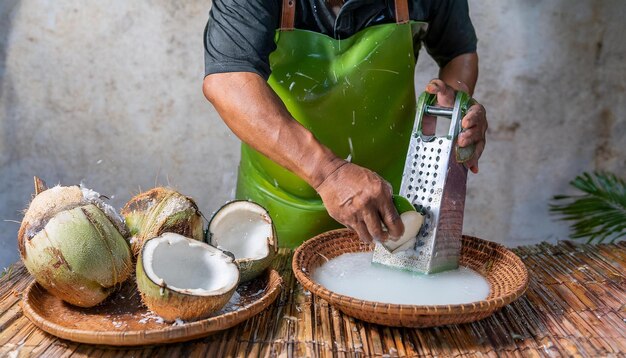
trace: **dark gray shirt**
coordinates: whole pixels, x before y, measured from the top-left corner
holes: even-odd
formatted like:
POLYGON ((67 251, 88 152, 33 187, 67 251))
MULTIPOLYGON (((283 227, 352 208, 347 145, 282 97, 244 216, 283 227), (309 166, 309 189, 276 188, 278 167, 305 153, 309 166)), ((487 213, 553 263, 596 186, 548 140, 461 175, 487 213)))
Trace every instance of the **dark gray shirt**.
MULTIPOLYGON (((204 36, 205 58, 205 74, 229 72, 255 72, 266 79, 270 76, 269 55, 275 48, 274 37, 276 29, 280 27, 282 0, 213 0, 204 36)), ((410 20, 428 22, 427 31, 421 32, 414 37, 414 45, 416 56, 422 43, 441 68, 454 58, 462 54, 475 52, 477 40, 473 26, 469 17, 467 0, 408 0, 410 20)), ((337 17, 324 0, 298 0, 295 15, 295 28, 319 32, 338 39, 348 37, 368 26, 395 22, 394 0, 349 0, 344 3, 337 17)))

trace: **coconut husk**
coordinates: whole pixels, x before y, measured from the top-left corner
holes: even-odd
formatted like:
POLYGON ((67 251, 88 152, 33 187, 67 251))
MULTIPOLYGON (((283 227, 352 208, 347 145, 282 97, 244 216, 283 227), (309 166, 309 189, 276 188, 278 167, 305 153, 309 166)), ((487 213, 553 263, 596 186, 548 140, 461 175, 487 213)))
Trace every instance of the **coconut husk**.
POLYGON ((167 232, 176 233, 199 241, 203 241, 203 218, 198 206, 192 198, 185 196, 170 188, 157 187, 137 195, 127 202, 121 211, 132 236, 130 240, 134 256, 138 255, 144 242, 167 232))

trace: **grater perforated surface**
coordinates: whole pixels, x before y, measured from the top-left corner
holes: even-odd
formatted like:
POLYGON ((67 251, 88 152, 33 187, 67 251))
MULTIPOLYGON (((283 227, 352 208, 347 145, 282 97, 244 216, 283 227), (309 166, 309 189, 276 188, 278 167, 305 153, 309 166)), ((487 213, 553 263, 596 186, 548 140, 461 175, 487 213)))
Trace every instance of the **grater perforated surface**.
POLYGON ((416 252, 420 255, 429 255, 431 248, 425 241, 429 233, 434 234, 436 224, 439 218, 440 208, 445 181, 447 168, 451 150, 451 139, 438 137, 428 143, 418 136, 415 141, 415 145, 409 148, 408 158, 412 169, 404 174, 400 194, 408 199, 418 211, 424 215, 424 224, 417 237, 416 252))

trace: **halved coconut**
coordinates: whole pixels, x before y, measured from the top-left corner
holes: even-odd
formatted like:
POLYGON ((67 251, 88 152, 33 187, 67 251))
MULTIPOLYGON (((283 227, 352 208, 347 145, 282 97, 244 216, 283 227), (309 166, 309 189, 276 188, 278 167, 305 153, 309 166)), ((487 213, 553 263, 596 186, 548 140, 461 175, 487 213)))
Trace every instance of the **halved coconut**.
POLYGON ((278 244, 274 226, 269 214, 262 206, 250 201, 239 200, 227 203, 214 214, 208 228, 208 243, 233 254, 240 268, 242 283, 251 280, 268 268, 277 252, 278 244))
POLYGON ((424 222, 424 217, 421 213, 417 212, 411 203, 405 198, 400 196, 394 195, 393 200, 395 206, 399 213, 405 229, 403 235, 399 238, 391 238, 382 243, 383 246, 392 253, 396 253, 410 249, 413 249, 416 243, 416 238, 424 222))
POLYGON ((203 237, 203 228, 202 215, 193 199, 183 195, 173 189, 161 187, 157 187, 137 195, 127 202, 121 212, 125 219, 131 235, 130 240, 134 255, 138 255, 144 242, 165 232, 177 233, 187 237, 202 241, 203 237))
POLYGON ((194 240, 175 233, 166 233, 148 241, 144 244, 137 261, 137 285, 141 295, 143 303, 152 311, 168 321, 173 321, 178 318, 184 320, 194 320, 207 317, 222 308, 229 300, 235 291, 239 281, 239 270, 232 257, 227 255, 220 250, 205 243, 194 240))
POLYGON ((83 307, 90 307, 100 303, 120 284, 128 278, 132 271, 130 248, 125 238, 127 230, 122 219, 113 208, 102 201, 99 194, 89 189, 77 186, 58 186, 48 189, 40 179, 35 178, 36 194, 23 219, 18 234, 18 246, 22 260, 30 273, 35 277, 36 281, 54 295, 71 304, 83 307))

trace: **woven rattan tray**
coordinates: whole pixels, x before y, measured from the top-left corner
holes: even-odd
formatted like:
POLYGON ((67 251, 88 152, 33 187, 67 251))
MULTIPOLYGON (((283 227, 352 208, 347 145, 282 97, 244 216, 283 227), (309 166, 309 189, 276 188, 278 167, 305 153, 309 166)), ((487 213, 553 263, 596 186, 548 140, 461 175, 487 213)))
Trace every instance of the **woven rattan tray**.
POLYGON ((373 246, 360 241, 354 232, 346 229, 340 229, 321 234, 309 240, 297 249, 293 258, 292 267, 297 279, 305 288, 346 314, 367 322, 400 327, 427 327, 471 322, 485 318, 504 306, 514 301, 524 293, 528 284, 528 275, 526 267, 516 255, 499 244, 468 236, 463 236, 460 264, 476 271, 486 278, 490 286, 490 294, 485 300, 468 304, 446 305, 410 305, 390 304, 361 300, 332 292, 313 281, 310 274, 325 261, 345 253, 356 252, 365 252, 373 250, 373 246))
POLYGON ((269 306, 279 296, 282 280, 278 272, 272 269, 260 277, 237 287, 237 294, 225 308, 210 318, 193 322, 166 323, 146 309, 142 304, 134 283, 131 279, 101 305, 91 308, 81 308, 69 305, 50 294, 35 282, 28 286, 23 296, 22 303, 23 312, 36 326, 53 335, 69 340, 84 343, 121 346, 129 346, 177 342, 189 340, 230 328, 257 314, 269 306))

